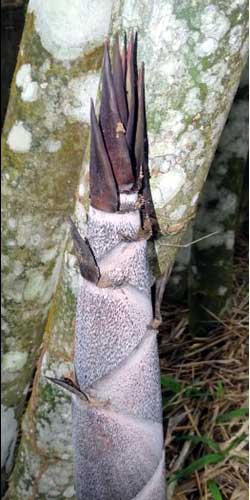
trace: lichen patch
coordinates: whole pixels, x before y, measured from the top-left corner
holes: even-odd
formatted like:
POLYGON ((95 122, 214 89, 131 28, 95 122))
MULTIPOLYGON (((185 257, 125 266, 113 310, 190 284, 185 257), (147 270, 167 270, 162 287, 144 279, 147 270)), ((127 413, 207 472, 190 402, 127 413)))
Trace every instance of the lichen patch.
POLYGON ((185 182, 186 176, 184 169, 176 166, 175 168, 165 174, 161 174, 154 178, 153 177, 151 183, 153 200, 156 206, 159 207, 163 206, 175 197, 175 196, 179 191, 185 182))
POLYGON ((21 370, 25 364, 27 360, 28 355, 26 352, 14 351, 9 351, 9 352, 3 355, 2 367, 4 371, 15 372, 21 370))
POLYGON ((6 467, 6 472, 8 473, 12 462, 13 452, 14 454, 15 443, 17 435, 17 422, 15 418, 14 409, 12 408, 8 408, 1 404, 1 437, 2 435, 1 444, 1 467, 5 465, 6 467))
POLYGON ((9 148, 15 152, 24 153, 29 151, 31 147, 32 141, 32 135, 30 131, 25 127, 23 121, 16 121, 9 132, 7 139, 7 145, 8 143, 9 148))
POLYGON ((90 110, 89 112, 90 100, 91 98, 95 100, 97 92, 99 81, 99 73, 95 72, 90 72, 85 75, 80 77, 76 77, 69 81, 67 88, 67 93, 64 100, 62 104, 63 113, 72 120, 76 120, 82 122, 89 123, 90 119, 90 110))
POLYGON ((46 139, 44 146, 45 146, 45 150, 50 153, 56 153, 61 147, 61 141, 59 140, 48 139, 47 141, 46 139))
POLYGON ((89 49, 99 42, 102 43, 104 35, 108 32, 112 4, 112 0, 87 0, 83 2, 80 0, 70 0, 70 9, 68 0, 37 0, 31 0, 29 3, 29 11, 35 13, 35 28, 40 37, 43 46, 55 59, 70 61, 75 59, 81 55, 85 50, 89 49))
POLYGON ((39 86, 37 82, 36 81, 32 81, 31 72, 31 64, 23 64, 19 69, 16 75, 16 85, 17 87, 22 89, 21 95, 21 99, 24 101, 33 102, 37 100, 39 93, 39 86))

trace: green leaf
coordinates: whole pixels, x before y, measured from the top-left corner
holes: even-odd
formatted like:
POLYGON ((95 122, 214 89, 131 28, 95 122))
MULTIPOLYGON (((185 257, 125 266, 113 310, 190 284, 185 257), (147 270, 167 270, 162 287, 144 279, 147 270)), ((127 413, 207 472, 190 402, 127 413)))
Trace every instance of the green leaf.
POLYGON ((191 464, 175 474, 172 480, 181 478, 185 476, 191 475, 194 472, 202 469, 207 465, 212 464, 216 464, 221 461, 225 459, 225 457, 224 453, 216 453, 212 454, 208 454, 192 462, 191 464))
POLYGON ((161 385, 166 389, 176 394, 180 392, 182 388, 182 384, 180 382, 173 378, 172 378, 165 375, 161 376, 161 385))
POLYGON ((212 399, 212 397, 209 391, 206 390, 206 391, 201 388, 193 386, 189 387, 187 387, 184 391, 184 396, 188 397, 190 399, 202 399, 206 398, 208 399, 212 399))
POLYGON ((218 381, 217 385, 216 392, 217 399, 221 399, 223 397, 224 393, 224 385, 222 381, 218 381))
POLYGON ((245 407, 247 408, 241 408, 234 410, 231 411, 219 416, 218 417, 216 421, 219 422, 224 422, 232 420, 234 418, 240 418, 249 416, 249 408, 245 407))
POLYGON ((223 500, 223 498, 220 491, 218 486, 216 482, 212 480, 211 480, 207 483, 208 487, 208 488, 214 500, 223 500))
POLYGON ((206 445, 214 451, 219 452, 221 451, 219 445, 214 441, 210 438, 206 436, 200 436, 186 435, 182 435, 182 436, 175 438, 178 440, 188 440, 194 443, 195 444, 199 444, 201 443, 206 445))

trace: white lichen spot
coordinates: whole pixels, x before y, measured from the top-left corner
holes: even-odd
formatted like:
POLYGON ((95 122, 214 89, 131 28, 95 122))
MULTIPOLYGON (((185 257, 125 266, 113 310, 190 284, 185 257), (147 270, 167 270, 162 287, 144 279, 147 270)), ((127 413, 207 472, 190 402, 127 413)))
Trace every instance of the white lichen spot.
POLYGON ((19 260, 15 261, 14 260, 13 267, 13 274, 16 276, 18 276, 22 274, 24 270, 24 266, 21 261, 17 261, 19 260))
POLYGON ((184 183, 186 178, 186 174, 183 168, 177 166, 170 171, 164 174, 161 174, 156 177, 152 179, 151 183, 153 200, 156 207, 161 207, 173 199, 180 190, 184 183))
POLYGON ((16 245, 16 241, 13 239, 9 239, 6 241, 6 245, 11 248, 15 247, 16 245))
POLYGON ((167 115, 167 119, 161 122, 161 130, 167 131, 171 134, 175 136, 179 134, 185 129, 184 114, 178 110, 173 109, 169 109, 167 115))
POLYGON ((68 486, 63 493, 63 496, 66 498, 71 498, 75 495, 75 491, 73 486, 68 486))
POLYGON ((228 19, 222 11, 220 11, 218 7, 214 5, 208 5, 204 10, 201 16, 200 30, 203 37, 203 41, 197 45, 196 52, 197 56, 201 57, 205 57, 210 55, 214 53, 217 49, 220 41, 224 36, 230 27, 230 23, 228 19))
POLYGON ((197 46, 196 51, 197 56, 202 57, 208 56, 215 52, 216 51, 218 47, 218 41, 212 38, 209 38, 197 46))
POLYGON ((14 408, 8 408, 1 404, 1 464, 1 469, 5 465, 7 474, 9 472, 12 462, 17 434, 17 422, 15 418, 14 408))
POLYGON ((213 65, 204 72, 201 73, 201 82, 206 84, 209 88, 209 94, 211 94, 216 104, 217 107, 218 105, 218 101, 214 99, 214 95, 213 92, 218 91, 223 91, 224 89, 222 82, 224 78, 228 75, 229 71, 229 69, 228 65, 224 60, 213 65))
POLYGON ((186 130, 181 136, 178 142, 178 147, 179 157, 182 157, 182 160, 187 170, 192 172, 196 171, 202 162, 202 157, 204 150, 205 142, 201 131, 197 128, 192 125, 189 125, 186 130))
POLYGON ((75 0, 57 0, 31 0, 29 4, 29 11, 35 13, 35 28, 39 35, 44 48, 57 59, 62 60, 73 60, 80 56, 84 50, 89 49, 103 42, 104 36, 108 31, 113 0, 75 0))
POLYGON ((66 278, 69 286, 73 293, 75 297, 77 297, 79 286, 79 267, 77 264, 77 260, 76 256, 73 255, 68 252, 65 252, 64 259, 66 267, 66 278))
POLYGON ((56 257, 57 253, 57 249, 55 246, 54 248, 43 250, 40 252, 40 256, 41 262, 46 263, 52 260, 56 257))
POLYGON ((2 318, 1 319, 1 329, 3 333, 8 334, 10 330, 8 325, 6 321, 2 318))
POLYGON ((199 194, 201 193, 197 192, 192 198, 191 202, 191 206, 194 206, 196 203, 199 197, 199 194))
POLYGON ((32 136, 30 131, 24 126, 23 121, 16 121, 14 125, 12 127, 8 135, 7 142, 9 148, 15 152, 17 152, 24 153, 29 151, 31 147, 32 141, 32 136))
POLYGON ((31 273, 27 284, 24 291, 24 299, 28 301, 34 300, 41 296, 43 292, 45 285, 45 280, 43 274, 38 271, 35 271, 31 273))
POLYGON ((29 84, 32 79, 31 78, 31 65, 29 64, 23 64, 19 69, 17 72, 16 77, 16 83, 17 87, 21 87, 21 88, 25 87, 29 84))
POLYGON ((225 295, 227 291, 227 287, 221 286, 218 288, 218 294, 219 296, 223 296, 225 295))
POLYGON ((249 43, 248 38, 243 42, 240 52, 241 58, 246 61, 246 60, 248 53, 249 47, 249 43))
POLYGON ((45 150, 50 153, 56 153, 61 147, 61 142, 60 140, 56 140, 48 139, 47 141, 46 139, 44 146, 45 144, 45 150))
POLYGON ((28 354, 25 352, 15 351, 11 351, 3 355, 2 366, 2 367, 4 371, 15 372, 21 370, 25 364, 27 360, 28 354))
POLYGON ((67 93, 65 100, 62 104, 62 109, 64 114, 69 117, 73 120, 89 123, 90 119, 90 113, 89 109, 90 97, 94 100, 96 99, 97 91, 99 83, 99 74, 96 72, 89 72, 84 76, 72 79, 68 84, 67 93))
POLYGON ((232 11, 238 7, 243 7, 245 4, 245 0, 233 0, 229 3, 231 3, 230 7, 230 11, 232 11))
POLYGON ((37 82, 33 81, 32 82, 31 71, 31 65, 29 64, 23 64, 18 71, 16 77, 16 83, 17 87, 22 88, 21 97, 23 101, 33 102, 37 100, 39 91, 39 87, 37 82))
POLYGON ((12 218, 9 218, 7 222, 8 228, 12 231, 16 229, 17 223, 16 219, 15 219, 11 217, 12 218))
POLYGON ((87 211, 85 207, 82 202, 78 199, 76 200, 75 211, 75 215, 76 219, 78 222, 78 228, 80 232, 80 234, 84 236, 86 233, 87 215, 87 211))
POLYGON ((164 64, 163 63, 159 69, 162 74, 164 74, 164 76, 169 84, 173 83, 174 82, 178 74, 179 79, 183 76, 184 70, 180 60, 178 60, 175 55, 170 55, 166 58, 166 62, 164 64))
MULTIPOLYGON (((174 12, 173 5, 165 2, 152 3, 152 9, 150 13, 149 22, 147 29, 152 40, 156 48, 161 48, 163 45, 170 48, 171 46, 171 51, 178 52, 185 44, 189 36, 189 32, 186 20, 177 18, 174 12)), ((132 10, 132 20, 134 16, 135 6, 134 2, 125 2, 124 15, 127 19, 126 12, 129 3, 132 10)))
POLYGON ((186 205, 180 205, 179 207, 170 214, 170 219, 174 221, 176 221, 180 219, 184 214, 186 210, 186 205))
POLYGON ((1 269, 5 269, 3 268, 8 267, 9 263, 10 260, 8 255, 2 254, 1 259, 1 269))
POLYGON ((231 30, 230 34, 229 39, 230 52, 233 54, 240 50, 242 43, 242 38, 243 28, 241 25, 237 25, 231 30))
POLYGON ((41 66, 40 66, 39 70, 42 76, 44 77, 47 72, 50 68, 51 67, 51 63, 49 59, 45 59, 45 60, 41 66))
POLYGON ((218 41, 224 36, 230 27, 230 23, 228 19, 223 12, 219 10, 219 8, 215 5, 208 5, 204 10, 201 17, 201 23, 200 30, 206 38, 212 38, 218 41))
POLYGON ((197 87, 192 87, 187 93, 184 105, 184 109, 188 114, 193 115, 197 114, 198 113, 202 110, 202 103, 200 99, 200 91, 197 87))
POLYGON ((34 82, 30 82, 28 86, 22 91, 21 96, 22 100, 24 101, 33 102, 37 100, 39 92, 39 88, 38 83, 33 81, 34 82))

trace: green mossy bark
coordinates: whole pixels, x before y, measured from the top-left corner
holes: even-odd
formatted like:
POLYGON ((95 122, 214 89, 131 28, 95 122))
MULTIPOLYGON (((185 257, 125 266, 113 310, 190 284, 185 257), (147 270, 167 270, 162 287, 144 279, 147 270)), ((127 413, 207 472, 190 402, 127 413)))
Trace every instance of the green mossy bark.
MULTIPOLYGON (((92 96, 96 95, 102 58, 103 47, 99 46, 66 65, 56 60, 44 49, 34 28, 34 14, 27 13, 26 20, 15 71, 12 82, 10 98, 2 138, 2 215, 3 219, 2 246, 3 285, 2 292, 2 308, 3 323, 2 348, 3 371, 2 384, 2 409, 13 408, 18 425, 22 415, 29 385, 32 379, 38 357, 50 304, 59 274, 68 231, 65 216, 73 212, 81 167, 89 133, 88 112, 89 100, 86 96, 86 112, 84 116, 79 115, 81 108, 71 84, 81 83, 90 76, 94 79, 92 96), (18 72, 25 65, 30 65, 32 81, 38 84, 38 95, 34 101, 25 100, 22 95, 22 89, 15 84, 18 72), (19 124, 30 134, 31 144, 27 146, 25 151, 18 151, 10 140, 11 133, 15 124, 19 124), (16 369, 13 365, 13 360, 26 354, 26 360, 23 366, 16 369)), ((16 439, 16 431, 7 445, 8 451, 4 459, 8 461, 7 472, 11 469, 13 444, 16 439)))
POLYGON ((146 95, 152 195, 160 229, 160 237, 155 247, 158 258, 155 273, 159 275, 165 271, 166 267, 173 265, 178 249, 169 248, 167 244, 179 244, 185 232, 190 219, 194 218, 199 194, 204 184, 221 133, 233 100, 247 56, 248 2, 232 3, 225 0, 206 1, 174 0, 152 2, 125 0, 115 2, 113 12, 112 31, 138 30, 138 59, 145 62, 146 95), (182 175, 183 182, 177 186, 175 194, 169 197, 169 187, 177 181, 170 176, 174 173, 182 175))
POLYGON ((76 300, 74 282, 77 278, 73 255, 67 252, 60 282, 52 303, 44 335, 42 352, 39 361, 34 381, 32 393, 22 424, 22 438, 14 470, 11 476, 10 489, 10 497, 14 500, 18 500, 22 498, 42 499, 53 498, 59 499, 64 498, 73 498, 73 474, 71 436, 71 405, 70 398, 48 381, 45 376, 72 376, 73 364, 73 346, 76 300))

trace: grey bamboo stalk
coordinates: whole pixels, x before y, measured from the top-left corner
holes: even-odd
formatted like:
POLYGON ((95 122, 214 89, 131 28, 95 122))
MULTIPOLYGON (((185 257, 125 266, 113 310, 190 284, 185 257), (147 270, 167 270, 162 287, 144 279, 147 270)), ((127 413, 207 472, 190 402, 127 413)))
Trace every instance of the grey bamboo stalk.
POLYGON ((152 278, 147 261, 147 239, 151 236, 149 211, 150 195, 148 191, 147 146, 144 95, 144 67, 139 71, 137 92, 136 50, 132 35, 122 61, 117 35, 114 44, 114 61, 112 74, 107 42, 105 46, 103 70, 102 94, 99 125, 96 118, 93 103, 91 107, 90 205, 87 232, 87 238, 83 239, 71 220, 71 230, 80 265, 81 278, 77 308, 74 366, 74 380, 65 379, 50 379, 73 393, 73 445, 75 457, 76 494, 78 500, 115 500, 146 499, 163 500, 165 496, 165 472, 159 362, 158 358, 156 332, 152 327, 153 313, 151 299, 152 278))

